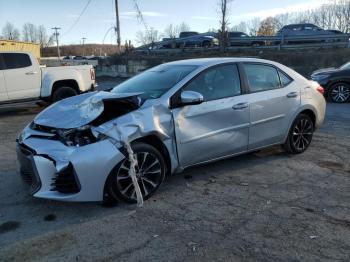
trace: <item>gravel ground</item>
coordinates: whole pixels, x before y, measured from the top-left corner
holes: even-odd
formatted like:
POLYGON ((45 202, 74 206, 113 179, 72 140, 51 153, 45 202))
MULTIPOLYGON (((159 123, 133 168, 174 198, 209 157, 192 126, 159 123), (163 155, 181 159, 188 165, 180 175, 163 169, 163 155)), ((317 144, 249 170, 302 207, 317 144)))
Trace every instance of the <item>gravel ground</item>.
POLYGON ((35 107, 0 109, 0 261, 117 261, 323 261, 349 261, 350 255, 350 104, 328 104, 326 120, 322 128, 316 132, 311 146, 305 154, 295 156, 287 155, 278 147, 187 170, 184 174, 169 177, 157 193, 140 208, 122 203, 112 208, 107 208, 97 203, 65 203, 36 199, 27 195, 27 190, 16 173, 15 140, 17 133, 42 109, 35 107))

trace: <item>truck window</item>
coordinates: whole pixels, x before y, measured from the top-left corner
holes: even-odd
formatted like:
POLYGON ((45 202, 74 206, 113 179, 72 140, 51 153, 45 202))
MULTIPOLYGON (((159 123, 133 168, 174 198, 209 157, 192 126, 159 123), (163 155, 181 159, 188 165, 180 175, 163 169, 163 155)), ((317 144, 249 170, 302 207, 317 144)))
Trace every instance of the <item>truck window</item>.
POLYGON ((4 64, 2 55, 0 52, 0 70, 4 70, 5 68, 5 64, 4 64))
POLYGON ((17 53, 2 53, 3 60, 5 65, 5 69, 10 69, 23 68, 28 67, 32 65, 29 55, 25 54, 17 53))

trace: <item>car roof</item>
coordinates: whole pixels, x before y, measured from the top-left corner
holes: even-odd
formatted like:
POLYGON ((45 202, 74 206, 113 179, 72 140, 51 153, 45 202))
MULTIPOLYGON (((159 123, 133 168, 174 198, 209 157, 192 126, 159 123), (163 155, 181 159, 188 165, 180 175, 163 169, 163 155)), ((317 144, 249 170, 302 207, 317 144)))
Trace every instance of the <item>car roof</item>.
POLYGON ((172 62, 167 63, 167 64, 176 65, 194 65, 206 67, 207 66, 211 66, 224 63, 237 62, 256 62, 274 64, 278 64, 274 62, 267 60, 255 58, 234 57, 225 58, 219 57, 215 57, 217 58, 202 58, 194 59, 180 60, 172 62))
POLYGON ((292 24, 286 25, 282 28, 285 28, 297 26, 317 26, 315 24, 309 23, 300 23, 298 24, 292 24))

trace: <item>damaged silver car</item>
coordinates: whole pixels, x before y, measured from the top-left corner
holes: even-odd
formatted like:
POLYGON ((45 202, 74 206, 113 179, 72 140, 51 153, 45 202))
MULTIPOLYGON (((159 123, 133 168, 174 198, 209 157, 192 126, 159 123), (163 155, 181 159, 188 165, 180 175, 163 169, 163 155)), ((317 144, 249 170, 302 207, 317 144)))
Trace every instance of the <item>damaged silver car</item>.
POLYGON ((311 143, 314 130, 323 123, 325 112, 325 101, 322 94, 323 90, 316 82, 309 81, 294 71, 278 63, 265 60, 246 58, 212 58, 178 61, 160 65, 146 71, 118 85, 110 92, 93 92, 66 99, 52 105, 38 115, 23 131, 18 137, 17 150, 19 169, 22 178, 30 184, 30 193, 36 197, 67 201, 102 201, 108 198, 113 198, 133 203, 138 199, 138 189, 143 199, 147 199, 155 193, 167 175, 178 173, 189 167, 225 158, 270 146, 280 144, 290 153, 303 153, 311 143))

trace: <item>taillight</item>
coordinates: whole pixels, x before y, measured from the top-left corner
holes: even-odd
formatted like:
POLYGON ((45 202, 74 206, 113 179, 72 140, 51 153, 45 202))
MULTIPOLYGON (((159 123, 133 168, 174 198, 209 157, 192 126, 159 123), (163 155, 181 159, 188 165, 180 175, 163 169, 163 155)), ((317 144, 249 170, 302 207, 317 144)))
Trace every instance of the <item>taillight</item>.
POLYGON ((91 80, 95 80, 95 70, 92 68, 90 68, 90 74, 91 80))
POLYGON ((317 91, 323 95, 324 95, 325 92, 323 87, 322 86, 318 86, 316 89, 317 91))

